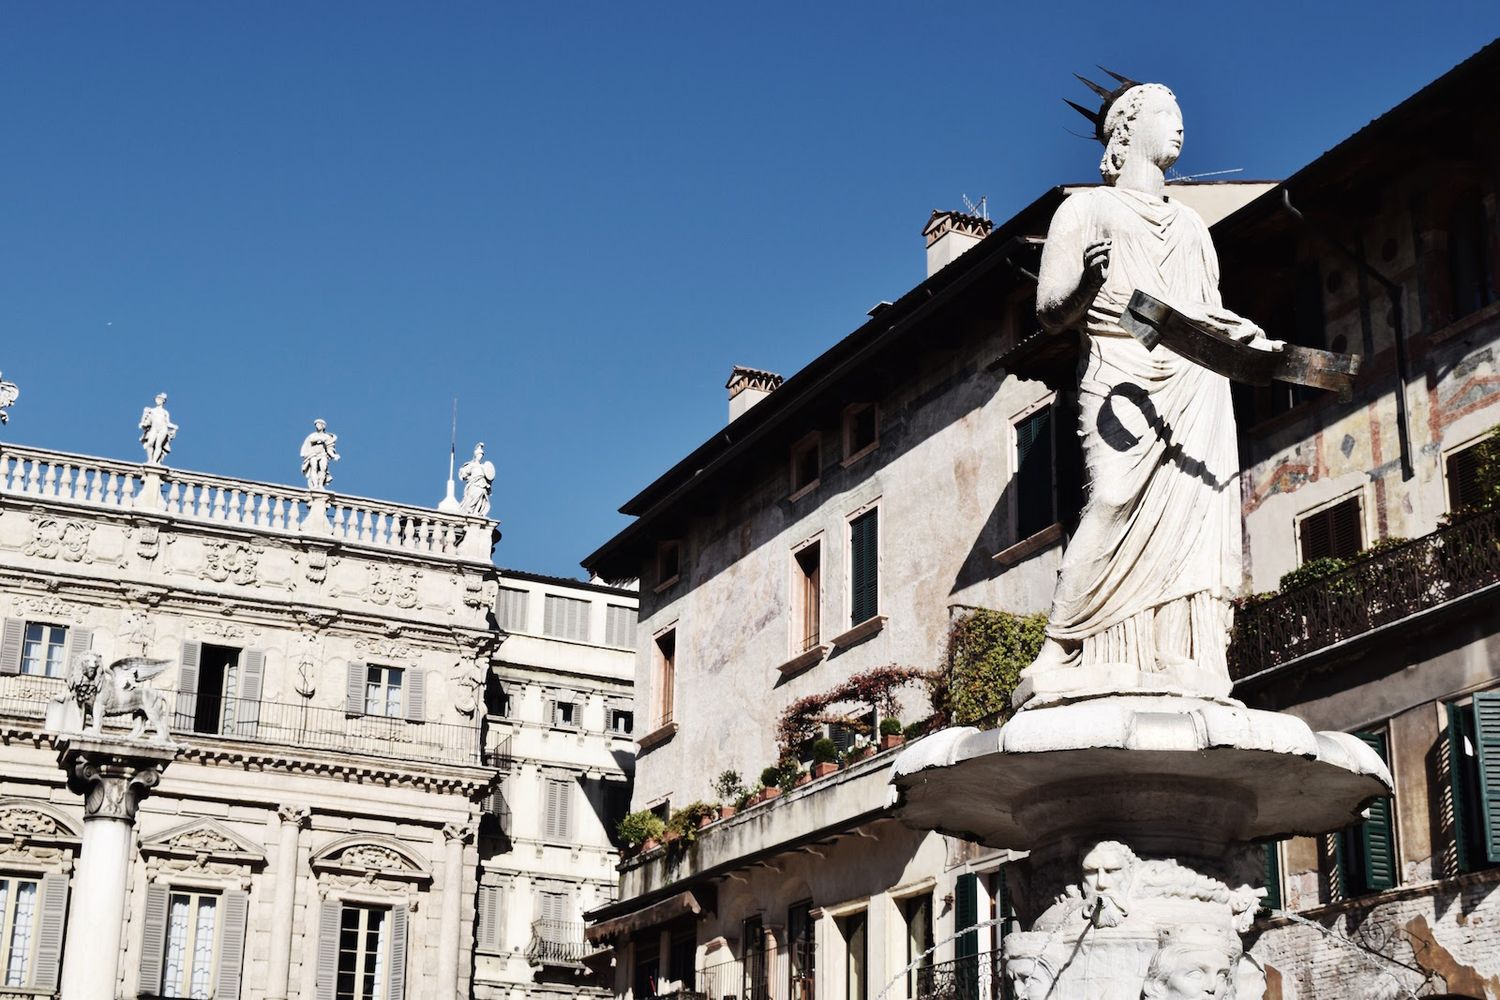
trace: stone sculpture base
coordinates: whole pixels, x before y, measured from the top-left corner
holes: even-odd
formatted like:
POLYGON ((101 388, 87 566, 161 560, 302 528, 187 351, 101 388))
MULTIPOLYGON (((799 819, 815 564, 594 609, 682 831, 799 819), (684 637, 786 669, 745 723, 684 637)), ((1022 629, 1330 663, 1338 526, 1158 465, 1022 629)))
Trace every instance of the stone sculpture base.
POLYGON ((948 729, 915 743, 896 759, 891 778, 901 819, 911 825, 1030 854, 1007 868, 1012 901, 1027 931, 1006 939, 1007 972, 1016 980, 1017 996, 1060 1000, 1125 1000, 1182 994, 1166 991, 1166 977, 1191 965, 1195 978, 1226 976, 1237 983, 1238 1000, 1261 997, 1258 968, 1241 954, 1239 937, 1252 923, 1261 896, 1262 850, 1254 841, 1294 834, 1318 834, 1354 822, 1367 802, 1389 792, 1390 777, 1382 761, 1360 741, 1344 733, 1316 733, 1295 717, 1250 709, 1226 700, 1139 694, 1121 694, 1065 704, 1025 708, 998 730, 948 729))

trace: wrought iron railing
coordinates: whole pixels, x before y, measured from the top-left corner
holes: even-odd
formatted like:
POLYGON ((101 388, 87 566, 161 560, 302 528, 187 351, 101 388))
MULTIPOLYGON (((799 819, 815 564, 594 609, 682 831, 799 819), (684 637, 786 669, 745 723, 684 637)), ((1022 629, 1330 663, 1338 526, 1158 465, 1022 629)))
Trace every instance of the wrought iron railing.
POLYGON ((912 974, 915 988, 911 993, 913 1000, 1004 1000, 1006 994, 1002 958, 998 952, 988 952, 917 968, 912 974))
MULTIPOLYGON (((289 704, 250 699, 229 699, 162 691, 167 698, 172 736, 183 743, 237 741, 383 757, 470 764, 480 762, 478 727, 458 724, 410 721, 404 718, 373 715, 350 715, 344 709, 319 707, 306 703, 289 704)), ((67 692, 63 680, 18 675, 0 677, 0 716, 39 723, 45 719, 49 700, 67 692)), ((131 725, 124 717, 108 720, 111 731, 131 725)))
POLYGON ((1337 573, 1262 602, 1243 607, 1236 614, 1234 637, 1229 654, 1231 675, 1238 680, 1500 583, 1500 509, 1462 517, 1445 527, 1420 538, 1382 550, 1337 573))
POLYGON ((509 772, 515 763, 512 747, 513 733, 500 738, 491 738, 489 745, 483 752, 483 763, 487 766, 496 768, 502 771, 509 772))
POLYGON ((584 923, 546 919, 533 920, 531 938, 525 955, 531 962, 544 965, 579 965, 590 952, 590 947, 585 940, 584 923))

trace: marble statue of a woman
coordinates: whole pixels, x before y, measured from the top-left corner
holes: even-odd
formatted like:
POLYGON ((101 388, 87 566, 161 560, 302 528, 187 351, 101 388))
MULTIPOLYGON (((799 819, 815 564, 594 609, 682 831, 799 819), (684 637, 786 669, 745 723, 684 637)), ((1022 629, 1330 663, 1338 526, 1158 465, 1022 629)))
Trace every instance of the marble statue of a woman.
POLYGON ((1042 653, 1023 673, 1016 702, 1143 688, 1223 697, 1230 690, 1225 653, 1231 617, 1230 600, 1241 583, 1241 534, 1236 436, 1228 379, 1162 347, 1149 351, 1121 327, 1121 316, 1136 289, 1144 290, 1199 323, 1257 348, 1280 349, 1256 325, 1221 308, 1218 261, 1207 227, 1197 213, 1168 194, 1163 171, 1177 160, 1183 141, 1182 116, 1173 93, 1162 85, 1126 83, 1106 98, 1095 121, 1106 150, 1100 166, 1105 185, 1073 194, 1056 210, 1039 267, 1037 317, 1048 331, 1079 330, 1084 347, 1079 386, 1080 431, 1091 489, 1079 525, 1064 554, 1042 653))

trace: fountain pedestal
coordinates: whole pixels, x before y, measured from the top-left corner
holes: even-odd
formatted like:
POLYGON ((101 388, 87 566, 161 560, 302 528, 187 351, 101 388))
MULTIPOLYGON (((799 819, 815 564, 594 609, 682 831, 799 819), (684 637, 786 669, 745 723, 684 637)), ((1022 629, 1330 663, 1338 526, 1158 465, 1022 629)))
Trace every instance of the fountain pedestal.
POLYGON ((1250 709, 1227 699, 1138 694, 1119 694, 1065 704, 1027 707, 997 730, 948 729, 912 745, 894 763, 892 781, 904 823, 1030 854, 1006 869, 1017 914, 1030 930, 1007 939, 1005 959, 1019 996, 1071 1000, 1125 1000, 1178 994, 1165 990, 1170 975, 1215 976, 1227 969, 1240 1000, 1261 996, 1255 964, 1243 957, 1238 935, 1249 928, 1259 905, 1263 855, 1255 840, 1328 831, 1355 822, 1367 802, 1389 792, 1390 776, 1381 760, 1357 738, 1341 733, 1316 733, 1295 717, 1250 709))

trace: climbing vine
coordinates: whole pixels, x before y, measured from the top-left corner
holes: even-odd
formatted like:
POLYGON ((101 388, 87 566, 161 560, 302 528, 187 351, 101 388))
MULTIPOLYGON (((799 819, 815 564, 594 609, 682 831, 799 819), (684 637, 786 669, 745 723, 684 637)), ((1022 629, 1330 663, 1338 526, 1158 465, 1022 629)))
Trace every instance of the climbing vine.
POLYGON ((819 735, 824 724, 837 723, 856 729, 864 727, 861 717, 873 710, 881 717, 896 716, 899 709, 897 692, 904 687, 929 680, 930 673, 917 668, 891 665, 856 674, 829 691, 801 698, 789 705, 778 724, 776 738, 782 759, 794 758, 799 747, 819 735))
POLYGON ((959 725, 970 725, 982 722, 995 725, 1011 714, 1011 697, 1019 680, 1020 672, 1036 658, 1042 646, 1047 619, 1042 613, 1024 615, 990 609, 974 608, 955 618, 950 627, 948 638, 948 670, 932 687, 935 713, 944 721, 959 725))

